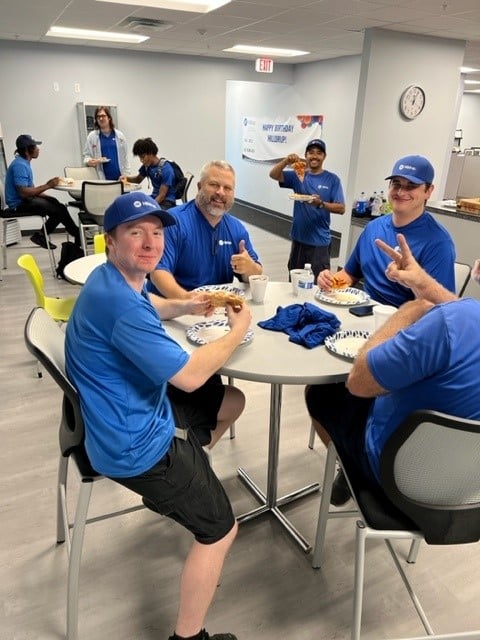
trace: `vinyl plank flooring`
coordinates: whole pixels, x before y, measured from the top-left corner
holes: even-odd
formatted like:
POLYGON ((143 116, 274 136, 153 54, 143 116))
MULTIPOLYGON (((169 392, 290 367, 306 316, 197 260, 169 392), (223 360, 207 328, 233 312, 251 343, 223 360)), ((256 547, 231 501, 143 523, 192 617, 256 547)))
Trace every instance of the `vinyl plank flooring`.
MULTIPOLYGON (((65 636, 66 550, 55 542, 55 495, 57 464, 57 435, 62 395, 47 374, 38 380, 35 363, 23 344, 23 325, 35 301, 29 283, 14 261, 22 252, 32 252, 41 265, 49 295, 74 295, 80 289, 50 276, 47 253, 24 239, 20 246, 8 247, 9 267, 0 283, 0 433, 2 445, 0 449, 0 507, 2 518, 0 553, 0 640, 58 640, 65 636)), ((328 528, 326 557, 322 570, 311 570, 311 557, 302 553, 272 517, 264 516, 242 525, 227 562, 206 626, 212 632, 227 630, 237 633, 239 640, 291 638, 306 640, 349 638, 354 554, 354 519, 334 520, 328 528)), ((179 577, 191 537, 174 523, 145 510, 116 519, 87 526, 82 566, 79 613, 80 625, 79 640, 163 640, 171 633, 176 615, 179 577)), ((480 628, 478 605, 480 586, 476 572, 480 564, 480 545, 450 548, 422 547, 417 564, 407 567, 434 625, 443 631, 480 628)), ((256 501, 236 476, 237 466, 243 466, 263 488, 266 482, 269 385, 237 381, 247 396, 247 408, 237 423, 236 439, 223 438, 213 453, 213 465, 226 488, 237 514, 256 506, 256 501)), ((365 640, 422 634, 422 630, 384 545, 376 541, 367 548, 367 560, 363 634, 365 640)), ((280 456, 279 495, 316 480, 321 481, 325 453, 318 441, 313 452, 307 448, 309 425, 301 387, 286 386, 283 393, 280 456)), ((249 226, 253 241, 271 280, 287 280, 288 241, 249 226)), ((91 515, 139 503, 136 496, 106 480, 93 488, 91 515)), ((308 539, 313 539, 320 496, 313 495, 283 509, 308 539)))

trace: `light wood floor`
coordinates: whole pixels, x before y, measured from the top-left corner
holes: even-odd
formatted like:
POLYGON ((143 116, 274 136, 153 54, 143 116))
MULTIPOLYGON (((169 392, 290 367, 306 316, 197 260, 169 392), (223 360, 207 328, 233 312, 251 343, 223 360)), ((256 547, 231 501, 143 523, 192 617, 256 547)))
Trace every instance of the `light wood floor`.
MULTIPOLYGON (((57 432, 62 397, 48 375, 38 380, 34 361, 23 344, 23 325, 35 301, 29 284, 15 262, 20 253, 32 252, 43 267, 47 292, 53 295, 71 295, 79 290, 63 281, 54 280, 49 273, 47 253, 24 239, 20 245, 8 248, 9 266, 0 283, 0 425, 1 511, 2 515, 0 555, 0 640, 57 640, 65 636, 66 551, 55 543, 55 496, 57 465, 57 432)), ((354 521, 350 519, 334 520, 328 531, 326 560, 322 571, 311 570, 310 557, 297 548, 272 517, 266 515, 243 525, 226 564, 222 581, 206 622, 209 632, 232 631, 242 640, 258 639, 269 640, 285 639, 308 640, 349 638, 353 568, 354 521)), ((80 599, 80 640, 165 640, 173 629, 177 604, 178 579, 191 537, 173 522, 144 510, 125 517, 90 525, 85 536, 80 599)), ((417 564, 408 569, 434 625, 442 632, 480 628, 479 544, 459 548, 422 548, 417 564)), ((265 486, 269 392, 268 385, 238 382, 247 395, 247 408, 238 423, 236 440, 222 439, 213 453, 214 467, 223 482, 237 514, 255 506, 255 501, 236 477, 237 466, 243 466, 265 486)), ((393 638, 424 633, 383 543, 372 543, 368 549, 363 632, 364 639, 393 638)), ((322 477, 324 452, 317 442, 314 452, 307 448, 309 425, 303 401, 303 388, 291 386, 284 388, 280 461, 280 495, 322 477)), ((250 227, 253 240, 271 279, 286 279, 287 241, 250 227)), ((105 480, 94 487, 91 515, 139 502, 136 496, 105 480)), ((310 540, 314 535, 319 499, 316 494, 285 509, 292 520, 310 540)))

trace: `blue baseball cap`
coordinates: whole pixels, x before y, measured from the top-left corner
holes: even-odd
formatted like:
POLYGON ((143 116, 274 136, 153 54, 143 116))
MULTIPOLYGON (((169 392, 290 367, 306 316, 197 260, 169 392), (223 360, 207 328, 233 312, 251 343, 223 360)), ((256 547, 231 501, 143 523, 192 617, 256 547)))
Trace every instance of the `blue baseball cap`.
POLYGON ((309 142, 308 143, 306 147, 306 152, 311 148, 315 146, 319 148, 324 153, 326 153, 326 146, 323 140, 319 139, 314 139, 309 142))
POLYGON ((430 162, 425 157, 418 155, 410 155, 402 158, 397 161, 394 166, 391 175, 384 178, 388 180, 395 177, 402 177, 415 184, 433 183, 434 175, 434 169, 430 162))
POLYGON ((16 142, 16 149, 18 150, 28 148, 26 147, 41 145, 42 142, 34 139, 31 135, 27 134, 22 134, 17 137, 16 142))
POLYGON ((176 222, 175 218, 166 211, 161 209, 157 201, 150 196, 140 191, 135 191, 118 196, 106 210, 104 218, 104 229, 107 233, 121 224, 139 219, 146 216, 151 215, 158 217, 162 222, 164 227, 174 225, 176 222))

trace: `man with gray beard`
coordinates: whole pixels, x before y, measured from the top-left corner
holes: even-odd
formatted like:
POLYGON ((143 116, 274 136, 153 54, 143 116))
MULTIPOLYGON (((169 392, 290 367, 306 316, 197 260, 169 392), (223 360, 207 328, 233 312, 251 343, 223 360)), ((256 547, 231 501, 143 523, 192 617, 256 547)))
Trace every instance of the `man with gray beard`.
POLYGON ((192 291, 200 286, 229 283, 235 277, 242 282, 248 282, 248 276, 262 273, 262 266, 250 240, 248 232, 240 221, 229 213, 234 201, 235 179, 235 172, 232 166, 222 159, 206 163, 202 168, 198 185, 198 192, 194 200, 168 210, 176 218, 176 224, 165 229, 165 248, 163 256, 154 271, 150 273, 149 290, 166 298, 184 299, 193 296, 192 291))

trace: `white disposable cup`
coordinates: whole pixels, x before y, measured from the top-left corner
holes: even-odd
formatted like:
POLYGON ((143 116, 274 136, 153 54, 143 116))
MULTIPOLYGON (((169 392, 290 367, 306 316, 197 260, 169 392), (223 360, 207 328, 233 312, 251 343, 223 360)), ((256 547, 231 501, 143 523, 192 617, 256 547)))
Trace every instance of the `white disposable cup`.
POLYGON ((373 307, 373 311, 375 326, 375 330, 377 330, 386 322, 389 317, 397 311, 396 307, 388 305, 376 305, 373 307))
POLYGON ((293 294, 298 297, 298 282, 300 277, 303 273, 305 269, 291 269, 290 272, 290 277, 292 285, 293 294))
POLYGON ((263 303, 265 296, 266 291, 269 278, 267 275, 249 275, 249 281, 252 300, 255 303, 263 303))

